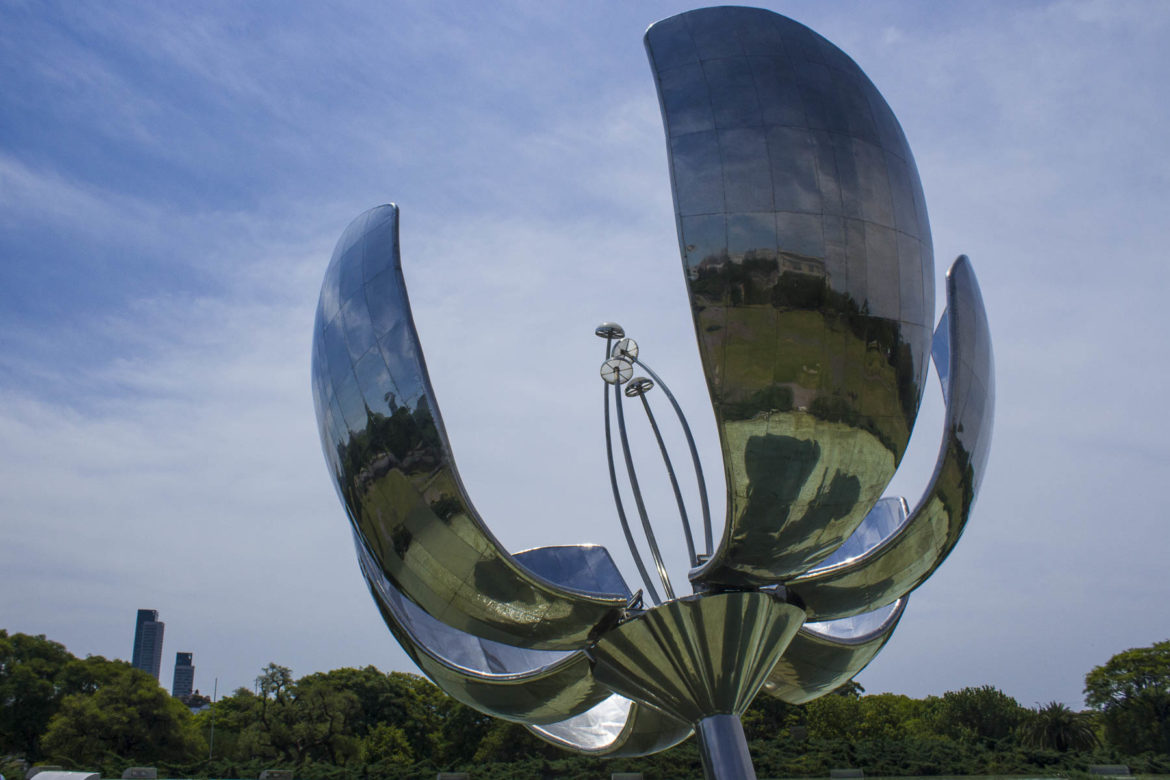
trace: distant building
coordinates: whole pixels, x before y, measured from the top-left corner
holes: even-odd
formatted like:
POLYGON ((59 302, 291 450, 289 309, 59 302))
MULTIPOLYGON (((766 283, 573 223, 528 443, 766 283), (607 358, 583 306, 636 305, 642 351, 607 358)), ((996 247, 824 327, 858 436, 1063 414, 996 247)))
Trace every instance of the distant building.
POLYGON ((138 609, 132 657, 132 667, 148 672, 158 680, 160 672, 165 624, 158 620, 158 610, 138 609))
POLYGON ((193 654, 189 652, 177 652, 176 657, 173 677, 172 696, 182 698, 190 697, 193 691, 194 672, 195 668, 192 663, 193 654))

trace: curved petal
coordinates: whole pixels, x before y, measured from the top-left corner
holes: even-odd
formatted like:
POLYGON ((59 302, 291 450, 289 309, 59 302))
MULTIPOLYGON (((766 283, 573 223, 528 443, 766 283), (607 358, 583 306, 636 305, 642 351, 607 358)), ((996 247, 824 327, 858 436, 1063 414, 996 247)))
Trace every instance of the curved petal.
POLYGON ((529 727, 530 731, 553 745, 580 753, 610 757, 623 757, 647 755, 667 749, 685 740, 693 731, 692 727, 667 715, 659 710, 614 694, 587 712, 554 724, 529 727))
POLYGON ((883 497, 873 508, 845 543, 819 564, 812 571, 845 564, 865 554, 895 534, 905 523, 908 517, 908 509, 905 499, 901 497, 883 497))
POLYGON ((594 676, 616 693, 655 707, 680 720, 695 724, 711 713, 742 714, 805 619, 802 610, 768 592, 737 592, 701 594, 666 602, 632 618, 603 634, 587 651, 594 662, 594 676))
POLYGON ((714 586, 756 587, 779 583, 807 570, 843 544, 881 495, 905 451, 926 380, 933 299, 933 256, 924 199, 913 157, 895 117, 877 89, 845 53, 806 27, 766 10, 713 7, 681 14, 650 26, 645 38, 665 124, 678 232, 700 351, 722 443, 728 490, 728 515, 722 540, 712 558, 691 573, 692 580, 714 586))
POLYGON ((352 523, 391 584, 429 614, 454 628, 512 645, 546 649, 580 648, 596 625, 613 617, 626 603, 625 595, 586 593, 558 586, 526 569, 509 556, 483 524, 461 484, 427 373, 406 292, 398 252, 398 207, 387 204, 360 215, 343 233, 324 279, 314 332, 313 387, 323 451, 352 523))
POLYGON ((893 604, 859 616, 821 623, 806 623, 792 640, 784 654, 773 669, 763 687, 764 691, 791 704, 801 704, 833 691, 860 672, 876 655, 889 639, 902 616, 907 599, 903 598, 893 604))
POLYGON ((944 380, 947 403, 944 437, 932 479, 922 499, 897 532, 865 554, 838 565, 811 571, 786 585, 804 604, 812 620, 825 620, 859 614, 894 601, 917 587, 942 563, 960 537, 981 484, 990 447, 994 413, 994 369, 990 331, 979 287, 969 260, 961 255, 947 274, 948 306, 936 335, 935 361, 944 380))
POLYGON ((530 571, 562 586, 586 593, 609 594, 621 594, 628 600, 632 595, 628 586, 606 548, 599 545, 583 544, 539 547, 514 553, 513 557, 530 571))
POLYGON ((355 543, 362 572, 386 624, 407 653, 427 676, 445 692, 470 707, 497 717, 530 725, 559 722, 588 711, 610 696, 611 692, 594 680, 589 660, 583 651, 541 651, 508 646, 459 631, 433 618, 404 597, 385 576, 369 551, 355 532, 355 543))

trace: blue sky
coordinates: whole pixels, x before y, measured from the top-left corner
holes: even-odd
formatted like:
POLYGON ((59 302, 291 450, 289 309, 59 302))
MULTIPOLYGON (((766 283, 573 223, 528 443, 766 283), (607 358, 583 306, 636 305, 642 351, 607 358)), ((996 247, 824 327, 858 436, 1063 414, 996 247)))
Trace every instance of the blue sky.
MULTIPOLYGON (((57 638, 76 653, 128 658, 136 607, 158 608, 167 623, 163 683, 178 651, 195 652, 197 687, 232 690, 274 660, 301 674, 350 664, 411 669, 380 621, 358 573, 346 524, 321 458, 308 383, 309 345, 317 291, 334 242, 354 215, 388 200, 401 205, 403 255, 417 323, 463 477, 481 513, 509 548, 595 540, 625 560, 607 486, 596 375, 601 349, 591 330, 605 318, 623 323, 687 408, 718 496, 717 445, 679 271, 661 121, 640 37, 647 24, 688 8, 678 3, 64 3, 0 1, 0 572, 0 627, 57 638)), ((969 253, 979 274, 995 338, 999 402, 990 470, 968 531, 944 567, 914 595, 894 639, 859 680, 869 690, 921 695, 990 682, 1031 706, 1057 699, 1079 707, 1084 673, 1116 652, 1170 636, 1165 508, 1157 493, 1168 477, 1167 340, 1158 321, 1170 283, 1168 267, 1170 6, 1155 0, 1028 2, 767 3, 828 37, 861 64, 898 114, 915 153, 930 209, 939 277, 955 254, 969 253)), ((906 463, 891 489, 915 500, 930 476, 942 409, 932 385, 906 463)))

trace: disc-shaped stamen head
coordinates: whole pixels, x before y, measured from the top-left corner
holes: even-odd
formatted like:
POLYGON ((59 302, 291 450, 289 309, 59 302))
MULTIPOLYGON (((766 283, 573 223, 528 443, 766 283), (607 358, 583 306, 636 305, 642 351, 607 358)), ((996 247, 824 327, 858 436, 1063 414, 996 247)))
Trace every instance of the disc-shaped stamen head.
POLYGON ((632 362, 637 358, 639 351, 636 341, 630 338, 621 338, 614 346, 611 352, 611 357, 624 357, 632 362))
POLYGON ((623 384, 630 380, 633 373, 633 367, 631 362, 623 358, 611 358, 602 363, 600 371, 601 377, 606 383, 616 385, 623 384))
POLYGON ((638 377, 633 379, 625 389, 624 392, 626 396, 631 398, 643 395, 654 387, 654 382, 646 377, 638 377))
POLYGON ((612 322, 603 322, 595 328, 595 333, 598 337, 619 339, 625 336, 624 329, 619 324, 612 322))

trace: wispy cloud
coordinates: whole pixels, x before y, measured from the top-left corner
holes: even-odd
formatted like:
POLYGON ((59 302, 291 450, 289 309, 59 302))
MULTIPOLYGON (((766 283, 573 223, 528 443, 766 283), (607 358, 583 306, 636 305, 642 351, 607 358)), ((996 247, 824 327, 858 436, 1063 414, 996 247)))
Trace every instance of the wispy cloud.
MULTIPOLYGON (((319 278, 340 229, 362 209, 393 199, 402 206, 403 257, 422 341, 465 480, 479 508, 508 547, 600 540, 626 559, 609 503, 601 444, 597 320, 622 321, 687 408, 705 452, 717 451, 678 263, 661 126, 639 39, 645 23, 681 9, 674 3, 601 7, 558 4, 296 5, 151 6, 21 6, 0 29, 0 113, 0 275, 9 296, 0 316, 1 565, 19 584, 0 593, 8 629, 44 631, 81 653, 127 654, 134 607, 162 609, 170 649, 194 650, 199 671, 239 686, 269 659, 303 672, 351 663, 406 667, 363 591, 343 519, 319 455, 308 385, 308 344, 319 278)), ((1166 352, 1156 320, 1169 272, 1163 260, 1168 113, 1162 49, 1170 12, 1157 2, 1067 2, 962 6, 798 3, 788 10, 849 50, 883 91, 906 127, 927 187, 940 271, 959 252, 972 254, 993 321, 1000 401, 991 470, 971 527, 945 567, 916 596, 894 642, 861 680, 867 687, 921 694, 990 681, 1024 700, 1080 702, 1080 675, 1115 651, 1158 639, 1147 626, 1169 616, 1147 587, 1159 568, 1156 485, 1165 469, 1167 420, 1159 410, 1166 352), (1070 600, 1089 617, 1068 621, 1070 600)), ((896 489, 915 499, 933 464, 941 406, 932 396, 896 489)))

